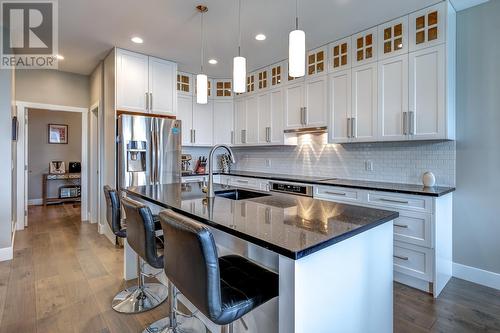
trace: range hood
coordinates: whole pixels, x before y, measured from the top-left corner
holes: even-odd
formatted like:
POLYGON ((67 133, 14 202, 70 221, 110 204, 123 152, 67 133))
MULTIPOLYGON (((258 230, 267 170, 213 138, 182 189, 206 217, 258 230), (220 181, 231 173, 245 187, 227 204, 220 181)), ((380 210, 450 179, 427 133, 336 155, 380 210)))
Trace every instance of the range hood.
POLYGON ((327 132, 328 129, 327 126, 323 126, 319 127, 308 127, 293 129, 284 130, 284 133, 287 134, 299 134, 318 133, 323 133, 327 132))

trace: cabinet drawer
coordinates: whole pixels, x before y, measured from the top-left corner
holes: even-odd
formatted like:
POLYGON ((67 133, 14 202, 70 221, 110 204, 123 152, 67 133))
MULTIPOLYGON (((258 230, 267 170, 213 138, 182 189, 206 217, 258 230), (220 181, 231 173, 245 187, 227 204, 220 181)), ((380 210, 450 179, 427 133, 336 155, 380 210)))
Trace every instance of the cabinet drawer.
POLYGON ((432 281, 432 266, 433 268, 432 258, 433 250, 426 248, 409 244, 405 244, 398 242, 394 242, 394 254, 393 252, 394 259, 393 263, 395 271, 411 276, 428 281, 432 281))
POLYGON ((181 183, 189 183, 206 182, 208 178, 209 177, 201 176, 190 176, 188 177, 182 177, 181 179, 181 183))
POLYGON ((427 213, 421 213, 401 210, 399 213, 399 217, 393 221, 394 229, 394 240, 431 248, 433 247, 432 240, 432 215, 427 213))
POLYGON ((324 186, 318 186, 314 188, 314 197, 320 198, 325 200, 338 201, 345 201, 349 202, 354 201, 360 201, 360 192, 356 190, 345 188, 340 187, 324 186))
POLYGON ((408 195, 392 193, 374 192, 368 192, 368 197, 367 199, 369 204, 377 205, 385 207, 392 207, 432 213, 432 198, 425 197, 414 195, 408 195))
POLYGON ((238 177, 230 177, 229 181, 229 185, 234 186, 259 190, 260 190, 260 183, 259 179, 252 178, 238 177))

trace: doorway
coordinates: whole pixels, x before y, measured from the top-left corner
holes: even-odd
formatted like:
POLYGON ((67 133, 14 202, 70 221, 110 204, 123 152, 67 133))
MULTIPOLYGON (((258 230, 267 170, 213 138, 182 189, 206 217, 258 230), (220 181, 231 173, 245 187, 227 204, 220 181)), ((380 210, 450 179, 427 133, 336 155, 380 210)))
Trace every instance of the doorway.
POLYGON ((17 229, 21 230, 28 225, 28 205, 53 204, 69 201, 76 202, 75 196, 80 195, 79 201, 82 222, 88 220, 88 143, 88 109, 35 103, 16 102, 17 110, 21 124, 19 133, 17 169, 18 197, 18 217, 25 216, 17 220, 17 229))

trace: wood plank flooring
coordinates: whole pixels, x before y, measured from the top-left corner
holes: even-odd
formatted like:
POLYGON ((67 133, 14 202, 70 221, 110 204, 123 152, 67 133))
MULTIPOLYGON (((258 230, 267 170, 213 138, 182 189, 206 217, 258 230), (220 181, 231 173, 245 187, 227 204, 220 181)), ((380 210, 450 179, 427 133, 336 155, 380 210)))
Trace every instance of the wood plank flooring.
MULTIPOLYGON (((31 206, 29 210, 30 225, 25 231, 17 232, 13 260, 8 262, 0 262, 0 333, 61 332, 119 333, 140 332, 150 323, 167 315, 169 307, 165 303, 154 310, 138 315, 126 315, 117 313, 111 309, 110 304, 114 295, 126 286, 122 279, 123 262, 122 249, 115 247, 103 236, 98 234, 96 225, 80 222, 79 205, 64 204, 50 207, 31 206)), ((422 292, 399 284, 394 285, 394 331, 403 333, 438 332, 500 332, 500 292, 454 278, 437 300, 422 292)))

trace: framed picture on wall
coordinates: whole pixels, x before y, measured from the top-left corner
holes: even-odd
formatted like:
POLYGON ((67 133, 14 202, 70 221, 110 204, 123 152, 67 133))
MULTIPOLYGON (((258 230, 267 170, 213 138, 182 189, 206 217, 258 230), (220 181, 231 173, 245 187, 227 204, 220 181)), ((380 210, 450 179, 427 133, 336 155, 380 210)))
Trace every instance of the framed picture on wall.
POLYGON ((56 124, 49 124, 48 127, 48 140, 49 144, 67 144, 68 142, 68 125, 56 124))

